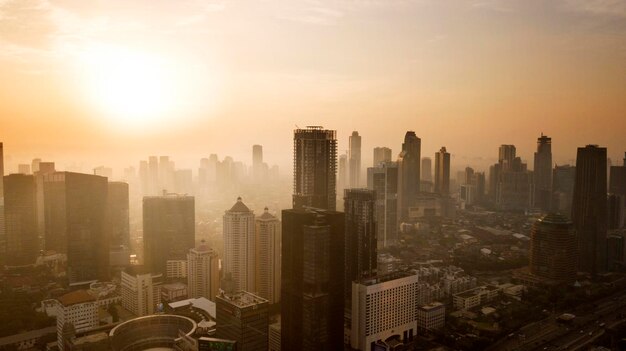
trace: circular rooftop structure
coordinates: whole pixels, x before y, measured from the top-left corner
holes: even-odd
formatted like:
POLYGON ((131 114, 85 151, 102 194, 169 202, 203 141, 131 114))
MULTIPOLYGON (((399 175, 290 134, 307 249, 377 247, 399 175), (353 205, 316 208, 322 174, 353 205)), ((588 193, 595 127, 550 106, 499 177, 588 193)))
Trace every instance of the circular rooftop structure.
POLYGON ((196 322, 188 317, 173 315, 162 314, 160 315, 155 315, 140 317, 121 323, 110 331, 111 344, 114 351, 122 351, 175 350, 174 345, 180 339, 179 332, 181 332, 188 336, 194 335, 197 326, 196 322))

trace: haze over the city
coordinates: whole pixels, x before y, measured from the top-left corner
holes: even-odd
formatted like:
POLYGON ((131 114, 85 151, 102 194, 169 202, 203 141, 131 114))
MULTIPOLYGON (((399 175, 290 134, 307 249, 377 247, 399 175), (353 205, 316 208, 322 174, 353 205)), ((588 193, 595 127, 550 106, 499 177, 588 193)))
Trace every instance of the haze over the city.
POLYGON ((33 157, 54 160, 60 165, 81 162, 85 171, 102 164, 118 167, 130 165, 149 154, 168 154, 182 166, 196 166, 199 158, 212 152, 249 162, 251 144, 263 144, 267 161, 291 173, 293 128, 319 124, 338 131, 339 150, 347 150, 350 132, 357 129, 363 137, 364 163, 369 165, 373 146, 389 146, 397 156, 405 130, 414 130, 422 140, 422 156, 432 156, 444 144, 452 155, 454 168, 471 165, 483 170, 495 161, 499 144, 515 144, 522 159, 531 162, 535 139, 542 131, 553 138, 554 163, 574 163, 576 147, 591 143, 608 147, 608 157, 621 161, 626 122, 626 3, 618 0, 488 1, 365 0, 361 1, 141 1, 1 0, 0 11, 0 135, 5 144, 7 171, 14 171, 19 163, 28 163, 33 157))

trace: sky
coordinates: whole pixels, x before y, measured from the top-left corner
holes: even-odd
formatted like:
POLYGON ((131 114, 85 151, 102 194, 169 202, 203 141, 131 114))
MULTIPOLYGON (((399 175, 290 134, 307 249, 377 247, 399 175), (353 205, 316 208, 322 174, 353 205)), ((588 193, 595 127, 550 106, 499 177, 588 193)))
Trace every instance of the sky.
POLYGON ((37 156, 61 164, 131 166, 150 155, 170 155, 180 167, 197 167, 200 158, 215 153, 251 163, 252 144, 264 145, 265 160, 289 172, 292 160, 292 133, 295 126, 319 125, 338 131, 340 151, 347 150, 350 132, 357 129, 363 138, 363 165, 369 165, 374 146, 387 146, 398 154, 406 130, 414 130, 422 140, 422 156, 431 156, 444 145, 452 155, 452 168, 474 167, 482 171, 495 161, 499 144, 516 144, 520 156, 532 166, 532 154, 541 132, 552 137, 555 163, 574 163, 576 148, 590 143, 605 146, 614 163, 621 163, 626 147, 626 1, 614 0, 343 0, 329 1, 267 0, 223 1, 169 0, 0 0, 0 141, 4 142, 9 171, 37 156))

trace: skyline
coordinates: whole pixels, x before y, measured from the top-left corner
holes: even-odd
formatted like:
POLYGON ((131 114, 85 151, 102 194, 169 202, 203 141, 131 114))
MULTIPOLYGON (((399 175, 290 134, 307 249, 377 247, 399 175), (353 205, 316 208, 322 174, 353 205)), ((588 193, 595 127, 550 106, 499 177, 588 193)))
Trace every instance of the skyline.
POLYGON ((626 5, 620 1, 482 1, 447 2, 427 1, 311 1, 295 2, 187 1, 174 4, 166 2, 106 2, 92 6, 69 0, 0 1, 0 79, 9 83, 0 85, 0 122, 9 171, 35 157, 57 161, 59 166, 80 160, 87 168, 103 165, 125 167, 150 154, 168 154, 183 167, 197 167, 199 158, 215 153, 251 163, 250 149, 253 143, 264 145, 264 159, 290 172, 291 133, 297 126, 320 125, 338 132, 338 151, 348 150, 348 137, 355 129, 363 138, 363 166, 371 163, 371 150, 377 146, 391 147, 396 158, 405 130, 414 130, 422 140, 422 156, 432 157, 444 145, 451 154, 453 169, 473 166, 483 171, 496 157, 499 144, 515 144, 524 160, 531 163, 536 139, 541 132, 553 138, 554 163, 574 163, 576 148, 593 143, 606 147, 612 160, 622 160, 622 139, 626 129, 626 44, 626 5))

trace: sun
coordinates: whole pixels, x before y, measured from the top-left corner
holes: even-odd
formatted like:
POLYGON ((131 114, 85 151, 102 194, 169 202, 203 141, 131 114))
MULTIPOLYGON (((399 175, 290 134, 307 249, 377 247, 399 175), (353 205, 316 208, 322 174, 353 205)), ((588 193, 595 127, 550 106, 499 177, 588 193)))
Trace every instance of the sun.
POLYGON ((96 45, 85 50, 81 56, 81 64, 80 77, 88 100, 104 118, 129 126, 144 126, 148 123, 160 122, 173 114, 176 100, 176 81, 172 65, 161 56, 128 48, 105 45, 96 45))

